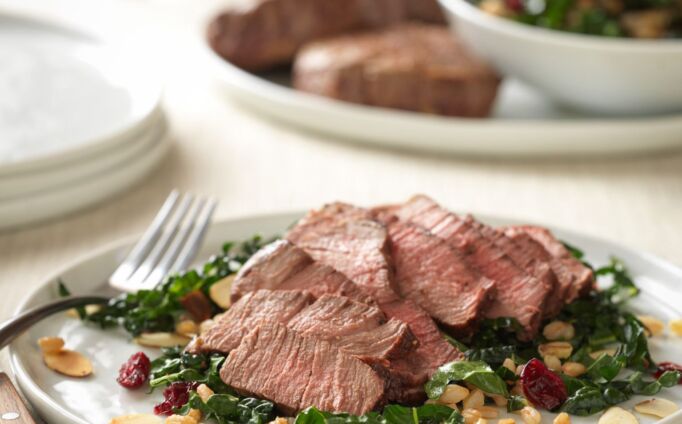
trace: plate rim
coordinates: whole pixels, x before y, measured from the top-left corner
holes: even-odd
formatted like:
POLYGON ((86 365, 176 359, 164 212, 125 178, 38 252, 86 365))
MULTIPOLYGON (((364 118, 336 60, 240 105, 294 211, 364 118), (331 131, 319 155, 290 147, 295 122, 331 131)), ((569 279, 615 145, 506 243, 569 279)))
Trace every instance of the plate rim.
MULTIPOLYGON (((16 341, 8 346, 8 353, 10 361, 10 367, 23 394, 34 403, 41 403, 41 409, 49 409, 51 413, 58 414, 74 423, 81 424, 90 424, 68 411, 41 389, 38 385, 30 376, 14 346, 20 341, 16 341)), ((102 245, 98 248, 72 259, 48 274, 42 281, 26 294, 15 309, 15 314, 21 312, 26 309, 34 297, 44 290, 66 272, 96 258, 130 246, 139 238, 139 233, 128 236, 122 237, 102 245)), ((627 245, 602 237, 558 226, 544 224, 533 220, 531 225, 540 225, 545 226, 551 230, 573 237, 584 238, 610 249, 626 251, 630 254, 639 257, 654 266, 662 268, 672 273, 682 275, 682 267, 666 259, 644 250, 637 250, 627 245)), ((251 214, 243 214, 222 218, 213 223, 208 231, 216 231, 215 226, 233 225, 244 221, 283 220, 294 220, 303 216, 307 210, 292 210, 285 209, 251 214)), ((504 222, 511 224, 527 222, 515 217, 506 217, 502 215, 470 212, 475 216, 485 222, 491 221, 504 222)), ((682 418, 682 410, 677 413, 658 421, 659 424, 673 424, 673 419, 682 418)), ((672 309, 682 313, 682 306, 669 305, 672 309)))
MULTIPOLYGON (((17 173, 22 173, 68 165, 68 163, 80 160, 96 154, 104 154, 108 151, 128 143, 133 135, 150 124, 161 113, 164 86, 159 79, 155 79, 146 71, 145 75, 139 78, 145 78, 149 89, 151 102, 141 116, 130 125, 122 127, 96 137, 91 141, 83 145, 72 146, 55 152, 39 154, 28 159, 5 163, 0 163, 0 177, 17 173)), ((57 31, 71 36, 97 48, 112 51, 118 55, 125 53, 128 57, 137 58, 133 53, 123 51, 114 44, 105 41, 92 32, 84 28, 53 17, 36 16, 35 14, 17 11, 5 10, 0 10, 0 18, 30 25, 37 25, 49 31, 57 31)))
POLYGON ((211 68, 213 78, 221 82, 234 100, 279 121, 310 132, 325 134, 342 141, 420 151, 475 155, 517 157, 598 154, 606 155, 633 154, 645 151, 659 151, 682 148, 682 139, 673 135, 682 130, 682 113, 629 117, 598 117, 587 119, 499 119, 448 117, 355 104, 300 91, 277 84, 240 68, 218 55, 210 46, 202 32, 195 34, 195 40, 211 68), (332 126, 300 117, 282 110, 284 105, 292 105, 298 109, 324 114, 326 119, 340 121, 354 121, 366 124, 377 124, 390 121, 404 129, 407 121, 413 132, 432 130, 431 134, 423 135, 423 140, 407 142, 396 137, 389 141, 382 135, 360 133, 348 125, 341 132, 332 126), (645 143, 630 142, 627 147, 618 141, 608 141, 612 137, 622 138, 634 131, 645 131, 656 134, 645 143), (510 133, 518 139, 524 138, 526 144, 491 142, 484 138, 495 139, 503 133, 510 133), (546 142, 548 133, 558 138, 562 132, 567 132, 564 143, 546 142), (592 133, 591 141, 585 140, 577 134, 586 135, 592 133), (456 142, 450 139, 456 135, 460 137, 456 142), (444 138, 435 143, 432 138, 444 138), (594 143, 596 137, 603 141, 594 143), (483 139, 474 141, 474 136, 483 139), (270 104, 264 107, 265 100, 270 104), (568 143, 569 136, 573 143, 568 143))

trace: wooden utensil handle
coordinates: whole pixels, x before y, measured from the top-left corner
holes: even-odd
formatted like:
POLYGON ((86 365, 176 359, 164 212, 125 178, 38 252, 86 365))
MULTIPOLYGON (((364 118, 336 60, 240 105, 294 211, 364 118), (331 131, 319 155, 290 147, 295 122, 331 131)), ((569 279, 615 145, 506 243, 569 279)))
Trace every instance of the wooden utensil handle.
POLYGON ((0 423, 25 424, 37 424, 31 416, 22 399, 8 376, 4 373, 0 373, 0 423))

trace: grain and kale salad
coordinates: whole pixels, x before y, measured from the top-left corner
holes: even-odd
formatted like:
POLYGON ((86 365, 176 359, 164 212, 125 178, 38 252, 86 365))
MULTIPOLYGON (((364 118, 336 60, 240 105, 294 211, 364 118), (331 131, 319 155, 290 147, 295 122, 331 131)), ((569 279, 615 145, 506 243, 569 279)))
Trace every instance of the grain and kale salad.
POLYGON ((677 0, 480 0, 475 2, 483 11, 527 24, 545 28, 583 34, 613 37, 624 37, 648 39, 682 38, 682 4, 677 0))

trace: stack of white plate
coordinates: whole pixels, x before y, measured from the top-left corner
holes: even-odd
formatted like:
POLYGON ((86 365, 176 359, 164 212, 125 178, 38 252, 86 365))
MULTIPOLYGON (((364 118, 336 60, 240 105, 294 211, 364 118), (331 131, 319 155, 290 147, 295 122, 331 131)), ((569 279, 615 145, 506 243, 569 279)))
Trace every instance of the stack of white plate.
POLYGON ((139 58, 80 33, 54 24, 0 14, 0 230, 62 215, 101 201, 126 189, 146 176, 167 151, 166 124, 160 105, 161 87, 153 73, 139 58))

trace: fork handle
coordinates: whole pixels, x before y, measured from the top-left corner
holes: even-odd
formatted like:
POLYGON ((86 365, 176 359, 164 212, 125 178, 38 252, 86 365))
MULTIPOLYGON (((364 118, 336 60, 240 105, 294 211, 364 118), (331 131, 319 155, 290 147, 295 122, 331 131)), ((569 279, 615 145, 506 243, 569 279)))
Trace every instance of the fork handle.
POLYGON ((101 304, 109 302, 109 298, 97 296, 73 296, 53 301, 44 305, 26 311, 6 321, 0 325, 0 350, 9 344, 26 330, 41 320, 57 312, 76 307, 84 306, 92 304, 101 304))
POLYGON ((18 424, 36 424, 30 413, 24 403, 10 379, 6 374, 0 372, 0 422, 10 422, 18 424))

